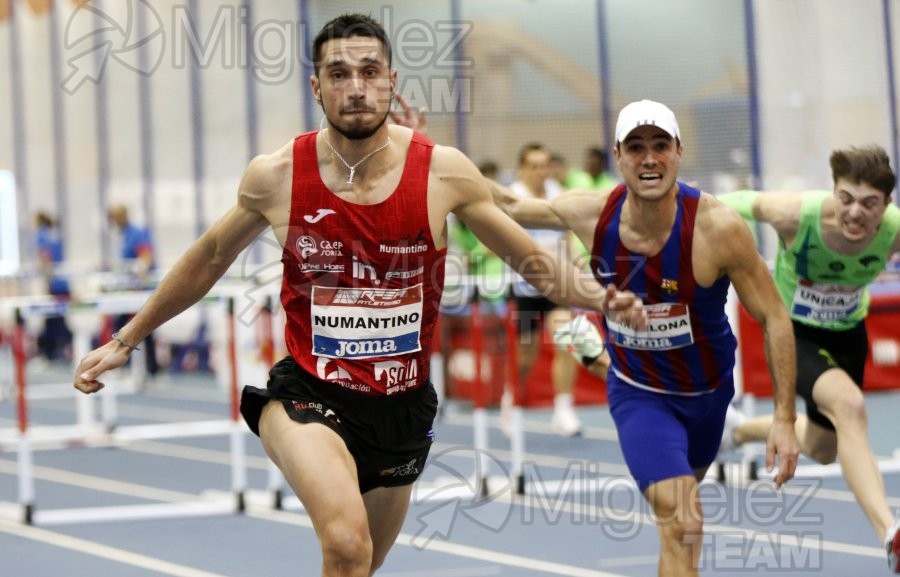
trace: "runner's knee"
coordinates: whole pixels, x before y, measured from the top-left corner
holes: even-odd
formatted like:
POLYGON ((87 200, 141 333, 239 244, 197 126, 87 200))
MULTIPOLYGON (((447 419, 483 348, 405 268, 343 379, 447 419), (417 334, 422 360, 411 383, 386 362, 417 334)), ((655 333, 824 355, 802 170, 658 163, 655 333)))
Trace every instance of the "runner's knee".
POLYGON ((351 568, 359 572, 350 572, 346 574, 369 574, 372 570, 373 545, 366 524, 336 520, 327 523, 319 532, 323 558, 323 562, 326 567, 340 567, 344 572, 351 568))
POLYGON ((858 390, 854 390, 842 395, 837 401, 832 409, 835 419, 834 425, 836 429, 859 428, 865 428, 867 425, 867 418, 864 398, 862 392, 858 390))
POLYGON ((692 545, 702 538, 703 530, 703 522, 700 515, 689 511, 676 511, 674 509, 657 514, 657 526, 660 533, 661 537, 668 540, 672 543, 676 543, 686 545, 692 545))

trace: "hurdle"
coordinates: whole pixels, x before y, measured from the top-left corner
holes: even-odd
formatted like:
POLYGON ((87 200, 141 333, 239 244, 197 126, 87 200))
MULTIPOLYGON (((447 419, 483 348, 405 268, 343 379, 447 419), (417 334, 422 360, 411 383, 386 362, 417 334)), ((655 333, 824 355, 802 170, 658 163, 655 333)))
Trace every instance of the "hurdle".
MULTIPOLYGON (((263 298, 258 310, 258 322, 259 330, 257 334, 261 340, 260 347, 262 359, 268 367, 274 366, 276 358, 275 352, 276 348, 274 313, 273 303, 276 297, 269 293, 263 298)), ((268 497, 266 503, 269 508, 276 510, 282 510, 286 509, 285 492, 286 480, 281 472, 272 460, 267 459, 267 478, 266 493, 268 497)), ((300 504, 298 499, 295 504, 300 504)))
MULTIPOLYGON (((740 301, 732 284, 728 290, 725 311, 737 343, 733 372, 733 379, 735 392, 733 402, 739 404, 742 412, 748 417, 752 417, 756 412, 755 396, 751 393, 746 393, 743 378, 743 368, 741 335, 739 328, 740 318, 739 311, 740 301)), ((757 459, 760 453, 758 447, 747 445, 743 445, 738 452, 741 458, 739 463, 728 463, 717 456, 711 471, 707 476, 713 476, 718 483, 725 483, 729 477, 730 469, 735 469, 727 465, 737 465, 739 476, 753 480, 757 480, 758 464, 757 459)))
MULTIPOLYGON (((235 303, 234 296, 214 295, 202 299, 203 306, 220 306, 227 317, 227 356, 230 373, 230 414, 227 419, 150 425, 119 425, 116 419, 114 387, 107 387, 97 393, 105 410, 105 420, 101 423, 96 420, 91 397, 77 393, 69 384, 68 391, 77 398, 78 420, 76 426, 30 426, 28 404, 29 397, 26 374, 26 336, 25 319, 26 315, 67 314, 69 318, 90 313, 115 314, 134 312, 145 302, 147 294, 129 293, 124 295, 106 295, 90 301, 49 304, 19 299, 7 299, 3 305, 12 308, 15 321, 12 338, 17 424, 15 431, 0 431, 0 450, 16 450, 17 456, 18 501, 10 506, 1 502, 0 514, 29 525, 53 525, 93 521, 161 518, 226 514, 244 511, 246 484, 245 428, 240 419, 238 402, 235 303), (41 509, 37 506, 34 469, 34 451, 78 447, 123 447, 140 440, 210 436, 229 434, 231 464, 231 496, 214 499, 202 497, 175 502, 141 504, 125 506, 41 509)), ((83 318, 73 324, 75 358, 80 358, 90 351, 90 323, 83 318)))
MULTIPOLYGON (((490 424, 488 412, 487 375, 484 334, 485 318, 480 295, 497 294, 500 289, 507 294, 512 284, 508 278, 503 279, 504 287, 486 287, 484 277, 460 274, 448 277, 442 303, 442 315, 462 307, 468 307, 471 329, 469 342, 472 350, 472 412, 473 446, 476 457, 473 484, 478 495, 484 498, 491 496, 494 486, 508 487, 511 480, 516 493, 522 495, 526 492, 524 465, 526 449, 524 425, 524 390, 519 377, 517 311, 515 301, 508 299, 505 303, 503 311, 503 324, 506 350, 503 375, 495 375, 491 370, 491 379, 503 379, 503 386, 511 401, 508 413, 508 425, 510 478, 496 479, 491 465, 489 435, 490 424)), ((447 356, 442 354, 441 360, 448 361, 447 356)))

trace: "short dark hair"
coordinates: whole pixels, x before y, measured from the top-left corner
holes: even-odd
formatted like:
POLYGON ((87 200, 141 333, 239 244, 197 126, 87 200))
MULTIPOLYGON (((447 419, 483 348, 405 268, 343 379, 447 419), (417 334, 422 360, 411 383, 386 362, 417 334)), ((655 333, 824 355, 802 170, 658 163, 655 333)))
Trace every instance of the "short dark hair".
POLYGON ((882 147, 875 145, 864 146, 832 151, 830 159, 833 180, 836 184, 839 179, 843 178, 855 184, 865 183, 882 192, 887 196, 891 194, 896 184, 896 177, 890 165, 889 157, 882 147))
POLYGON ((314 71, 317 76, 322 62, 322 47, 327 41, 335 39, 344 39, 354 37, 365 37, 376 38, 382 43, 389 67, 392 61, 392 51, 391 44, 386 32, 380 23, 369 16, 361 14, 345 14, 337 17, 325 24, 313 41, 313 57, 314 71))
POLYGON ((518 164, 520 167, 524 166, 528 154, 534 151, 539 151, 546 152, 546 148, 543 144, 536 142, 530 142, 523 145, 520 149, 518 159, 518 164))
POLYGON ((38 226, 45 227, 55 227, 56 225, 55 219, 48 213, 44 211, 38 211, 35 216, 35 220, 38 226))
POLYGON ((496 177, 499 172, 499 165, 495 161, 491 160, 485 160, 477 166, 482 175, 492 179, 496 177))
POLYGON ((606 158, 606 152, 603 148, 599 147, 588 147, 585 152, 589 155, 599 159, 605 162, 606 158))

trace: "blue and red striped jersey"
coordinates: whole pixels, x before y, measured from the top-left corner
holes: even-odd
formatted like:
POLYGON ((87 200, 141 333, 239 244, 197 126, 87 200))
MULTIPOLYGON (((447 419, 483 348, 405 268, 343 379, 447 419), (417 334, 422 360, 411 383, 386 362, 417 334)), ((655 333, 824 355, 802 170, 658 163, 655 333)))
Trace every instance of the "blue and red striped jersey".
POLYGON ((728 320, 725 307, 730 281, 726 275, 718 279, 709 288, 697 284, 692 268, 694 227, 701 191, 678 182, 677 213, 669 238, 657 254, 648 255, 632 252, 620 241, 619 228, 622 208, 628 193, 625 185, 620 185, 611 193, 595 229, 591 258, 591 271, 602 285, 613 283, 620 289, 631 291, 643 299, 650 319, 649 330, 639 332, 604 318, 612 362, 611 368, 620 379, 636 386, 670 394, 693 395, 711 392, 731 379, 735 361, 736 341, 728 320))

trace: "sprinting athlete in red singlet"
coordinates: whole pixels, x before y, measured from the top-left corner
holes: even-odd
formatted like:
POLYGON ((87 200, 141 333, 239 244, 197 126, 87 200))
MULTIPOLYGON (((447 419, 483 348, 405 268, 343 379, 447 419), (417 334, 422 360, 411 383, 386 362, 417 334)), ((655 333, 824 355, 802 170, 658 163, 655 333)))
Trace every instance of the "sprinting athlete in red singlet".
POLYGON ((398 75, 391 67, 391 45, 382 26, 365 15, 345 15, 328 22, 313 41, 314 76, 310 79, 312 95, 321 104, 329 127, 306 135, 252 161, 241 181, 237 204, 186 251, 144 307, 111 342, 88 354, 77 368, 74 387, 87 394, 104 387, 98 378, 106 371, 124 364, 135 344, 155 328, 199 300, 227 270, 239 253, 269 226, 283 248, 284 282, 282 297, 287 316, 286 338, 290 355, 271 369, 267 390, 247 389, 242 402, 243 415, 304 505, 321 545, 322 576, 369 577, 383 562, 403 525, 414 480, 420 475, 429 447, 436 400, 428 379, 428 356, 441 292, 448 214, 455 213, 489 248, 557 303, 601 311, 638 328, 647 325, 640 299, 602 286, 542 253, 526 233, 493 204, 488 187, 475 166, 456 149, 433 145, 408 127, 386 124, 398 75))
POLYGON ((241 409, 252 430, 258 434, 260 414, 269 399, 279 399, 290 417, 299 422, 325 424, 342 438, 357 463, 357 477, 363 494, 376 487, 407 485, 420 476, 433 438, 431 426, 437 410, 437 397, 428 380, 431 342, 443 285, 445 248, 437 249, 428 226, 427 187, 433 144, 418 132, 412 134, 398 186, 382 201, 368 206, 350 202, 330 192, 319 175, 316 144, 318 131, 295 138, 293 149, 293 170, 290 217, 283 250, 284 273, 280 298, 286 314, 286 343, 290 356, 274 366, 267 390, 246 387, 241 409), (378 411, 371 411, 372 397, 378 397, 378 411))
POLYGON ((399 185, 384 201, 373 205, 359 205, 340 198, 328 190, 317 173, 316 132, 296 138, 294 149, 294 171, 290 225, 283 252, 284 272, 281 299, 287 315, 286 341, 289 352, 304 371, 351 391, 373 395, 390 395, 421 387, 427 380, 430 344, 438 310, 433 304, 441 299, 445 248, 437 249, 428 226, 427 187, 433 144, 418 132, 412 136, 399 185))

